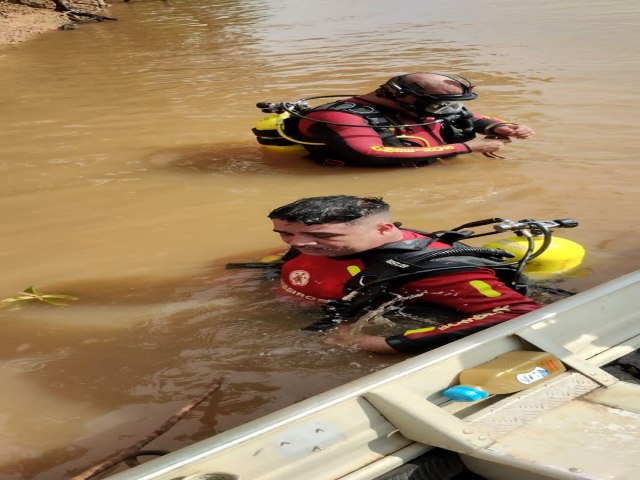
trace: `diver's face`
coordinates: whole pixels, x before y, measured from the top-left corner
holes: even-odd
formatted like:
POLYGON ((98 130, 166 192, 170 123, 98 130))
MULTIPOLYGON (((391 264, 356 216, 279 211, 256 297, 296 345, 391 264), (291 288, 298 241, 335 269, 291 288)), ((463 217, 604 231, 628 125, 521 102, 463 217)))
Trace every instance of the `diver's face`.
POLYGON ((442 88, 436 88, 433 92, 428 92, 427 96, 423 97, 416 95, 410 95, 402 97, 402 103, 410 105, 413 110, 421 114, 426 114, 430 113, 441 114, 454 113, 458 111, 462 108, 462 104, 458 102, 442 100, 438 100, 438 95, 458 95, 463 93, 462 87, 444 84, 442 88))
POLYGON ((431 74, 412 74, 408 79, 407 95, 394 98, 396 102, 401 105, 412 110, 420 115, 437 114, 450 114, 460 112, 462 108, 462 104, 457 102, 475 98, 475 95, 470 94, 470 89, 474 87, 468 82, 469 90, 466 90, 464 85, 458 81, 447 77, 431 74), (473 98, 466 98, 470 95, 473 98))
POLYGON ((278 219, 273 219, 274 231, 279 234, 283 241, 306 255, 336 257, 355 254, 377 247, 390 241, 395 241, 391 234, 398 229, 391 223, 383 222, 376 214, 352 222, 344 223, 332 223, 312 225, 296 222, 290 222, 278 219))

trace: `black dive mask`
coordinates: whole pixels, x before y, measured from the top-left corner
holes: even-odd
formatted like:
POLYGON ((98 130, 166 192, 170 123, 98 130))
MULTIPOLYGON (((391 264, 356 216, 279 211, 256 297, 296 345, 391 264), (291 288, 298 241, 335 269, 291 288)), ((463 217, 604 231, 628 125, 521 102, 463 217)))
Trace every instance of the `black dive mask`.
POLYGON ((424 92, 424 87, 417 83, 409 83, 405 79, 408 75, 402 75, 391 79, 381 86, 375 93, 386 98, 394 98, 406 95, 412 95, 418 98, 418 101, 424 104, 436 104, 446 102, 454 102, 467 101, 475 99, 479 96, 471 91, 476 86, 468 79, 460 75, 450 74, 446 74, 438 72, 426 72, 446 77, 455 82, 461 87, 462 92, 458 94, 429 94, 424 92))
POLYGON ((410 106, 415 113, 421 117, 448 118, 463 114, 466 110, 462 103, 454 102, 434 102, 431 100, 420 98, 410 106))

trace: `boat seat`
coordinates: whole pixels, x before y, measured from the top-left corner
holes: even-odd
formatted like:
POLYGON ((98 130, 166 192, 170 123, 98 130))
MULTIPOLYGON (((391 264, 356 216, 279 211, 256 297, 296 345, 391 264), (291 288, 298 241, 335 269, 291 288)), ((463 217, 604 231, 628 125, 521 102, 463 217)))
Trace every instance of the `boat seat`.
POLYGON ((475 412, 465 416, 464 406, 468 402, 452 402, 448 405, 437 406, 409 390, 388 395, 383 388, 368 394, 367 398, 408 438, 425 444, 458 452, 469 470, 489 480, 559 480, 566 479, 637 480, 640 469, 640 405, 637 400, 640 396, 640 385, 617 380, 605 386, 576 371, 568 371, 537 386, 502 398, 495 397, 493 403, 482 405, 486 400, 478 402, 475 412))
POLYGON ((592 479, 636 480, 640 469, 640 406, 637 400, 640 396, 640 385, 620 381, 608 387, 599 386, 581 396, 568 400, 577 383, 588 384, 590 380, 578 373, 572 373, 538 388, 523 392, 516 398, 511 397, 498 402, 488 411, 473 415, 465 420, 496 440, 491 445, 474 453, 461 456, 463 461, 472 471, 490 480, 592 479), (498 469, 496 465, 497 458, 501 459, 498 469))

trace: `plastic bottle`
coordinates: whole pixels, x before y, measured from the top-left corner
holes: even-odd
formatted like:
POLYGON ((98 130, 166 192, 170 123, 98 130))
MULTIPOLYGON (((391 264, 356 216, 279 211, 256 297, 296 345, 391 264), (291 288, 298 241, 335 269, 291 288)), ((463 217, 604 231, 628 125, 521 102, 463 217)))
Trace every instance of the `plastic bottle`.
POLYGON ((444 396, 456 401, 475 401, 496 394, 505 394, 517 392, 534 386, 565 371, 564 365, 554 356, 546 352, 534 351, 513 351, 504 354, 486 363, 473 368, 463 370, 459 375, 459 385, 449 388, 443 392, 444 396))

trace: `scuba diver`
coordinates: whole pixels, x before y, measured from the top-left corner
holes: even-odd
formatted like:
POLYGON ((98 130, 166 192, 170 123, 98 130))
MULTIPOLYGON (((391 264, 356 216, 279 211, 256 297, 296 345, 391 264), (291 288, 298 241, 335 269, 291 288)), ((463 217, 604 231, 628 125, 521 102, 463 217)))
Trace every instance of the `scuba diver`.
POLYGON ((275 209, 267 215, 273 220, 274 230, 290 248, 280 264, 280 283, 283 291, 298 298, 323 302, 326 318, 304 329, 311 331, 328 331, 327 343, 348 347, 355 347, 378 353, 421 353, 539 308, 539 304, 525 296, 513 268, 507 267, 501 260, 510 254, 502 250, 472 247, 456 242, 466 234, 452 231, 440 236, 403 228, 391 221, 390 206, 380 198, 336 195, 301 199, 275 209), (377 305, 394 296, 411 297, 414 302, 440 305, 467 314, 465 318, 447 324, 409 330, 400 335, 386 337, 351 333, 347 323, 364 308, 377 305))
POLYGON ((262 145, 303 145, 316 162, 327 165, 400 166, 419 166, 431 164, 437 159, 475 152, 491 157, 499 157, 497 154, 511 138, 525 139, 535 135, 530 127, 472 113, 460 102, 476 99, 478 95, 472 92, 474 85, 465 77, 448 73, 426 72, 407 74, 393 77, 373 92, 310 108, 305 99, 292 103, 273 103, 261 102, 256 105, 264 111, 280 115, 278 127, 270 130, 253 129, 262 145), (486 134, 481 139, 477 134, 486 134))

